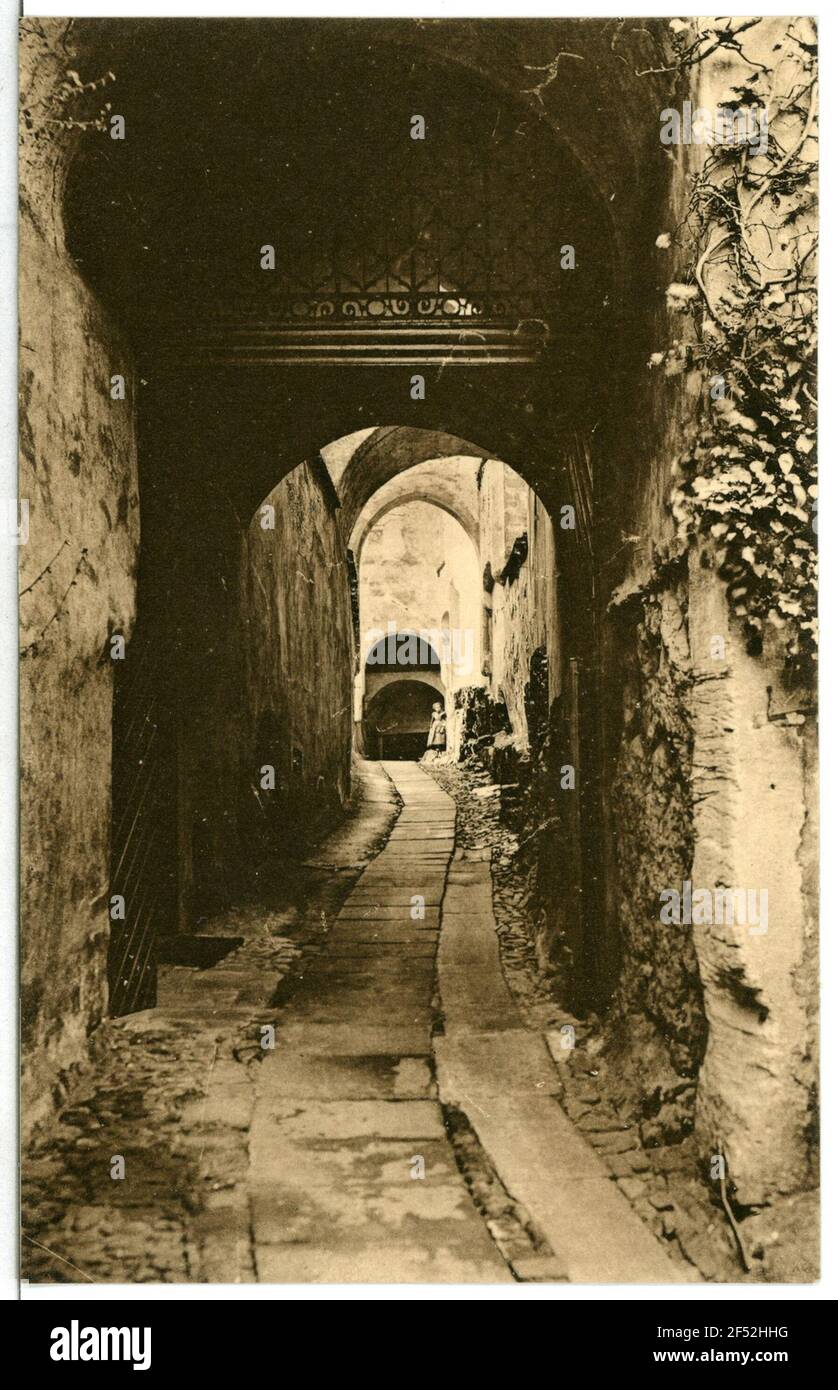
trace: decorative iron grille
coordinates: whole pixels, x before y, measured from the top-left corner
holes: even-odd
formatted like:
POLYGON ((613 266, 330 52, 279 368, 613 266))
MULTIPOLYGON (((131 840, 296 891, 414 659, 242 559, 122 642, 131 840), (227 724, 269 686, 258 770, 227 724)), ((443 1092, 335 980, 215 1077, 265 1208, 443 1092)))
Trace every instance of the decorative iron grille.
POLYGON ((327 187, 279 179, 275 210, 258 221, 274 231, 261 239, 273 251, 273 266, 265 268, 248 231, 248 251, 243 253, 241 227, 217 226, 205 258, 186 264, 193 278, 191 299, 206 306, 187 334, 199 355, 221 351, 239 359, 420 363, 430 361, 532 361, 543 349, 560 319, 570 322, 583 298, 581 281, 585 281, 588 308, 598 259, 589 206, 560 187, 543 196, 545 175, 536 140, 516 127, 495 143, 485 137, 472 148, 405 150, 407 139, 335 176, 327 187), (565 265, 568 248, 574 265, 565 265))
POLYGON ((528 198, 513 199, 510 170, 502 165, 494 170, 458 169, 448 172, 457 192, 445 187, 445 170, 416 189, 400 190, 395 176, 356 206, 337 210, 333 225, 308 228, 305 242, 277 246, 277 268, 267 281, 264 273, 250 280, 250 309, 287 323, 312 322, 347 323, 356 325, 503 322, 546 317, 559 288, 559 229, 546 214, 537 221, 529 213, 528 198))

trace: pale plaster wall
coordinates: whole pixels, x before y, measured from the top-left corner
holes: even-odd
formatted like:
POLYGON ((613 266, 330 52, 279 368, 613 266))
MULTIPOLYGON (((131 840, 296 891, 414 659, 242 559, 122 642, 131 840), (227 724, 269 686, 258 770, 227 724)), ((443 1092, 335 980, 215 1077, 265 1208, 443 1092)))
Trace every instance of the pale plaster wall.
POLYGON ((415 500, 393 508, 367 532, 359 560, 360 621, 363 659, 371 642, 366 641, 366 634, 388 631, 388 625, 394 624, 399 631, 440 631, 447 613, 451 627, 459 628, 464 637, 458 649, 452 640, 452 652, 463 656, 457 667, 445 665, 444 678, 449 691, 474 682, 480 663, 479 584, 475 547, 462 525, 440 507, 427 502, 415 500))
POLYGON ((691 871, 694 885, 753 888, 767 894, 767 913, 756 925, 725 924, 695 925, 693 933, 702 976, 709 1029, 708 1042, 699 1077, 696 1123, 705 1145, 720 1144, 736 1177, 739 1201, 760 1203, 772 1187, 787 1191, 811 1175, 811 1148, 816 1078, 813 1039, 816 1023, 816 997, 811 990, 816 925, 808 895, 814 888, 810 850, 817 819, 817 799, 808 781, 808 745, 813 733, 811 697, 784 698, 781 663, 770 652, 758 661, 747 655, 740 632, 730 623, 724 589, 693 555, 689 613, 693 678, 691 708, 695 741, 692 778, 695 814, 695 848, 691 871), (725 640, 724 659, 717 657, 719 635, 725 640))

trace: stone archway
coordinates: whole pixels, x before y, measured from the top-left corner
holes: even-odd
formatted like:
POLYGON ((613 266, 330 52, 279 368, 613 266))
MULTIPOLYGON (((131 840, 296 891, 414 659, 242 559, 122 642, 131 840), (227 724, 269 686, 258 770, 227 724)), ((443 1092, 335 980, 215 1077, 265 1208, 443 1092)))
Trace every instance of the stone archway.
MULTIPOLYGON (((167 878, 192 841, 191 806, 203 787, 213 789, 201 857, 225 877, 218 847, 231 842, 236 799, 226 756, 243 717, 232 696, 244 657, 243 639, 231 622, 241 570, 242 533, 262 499, 305 460, 327 513, 336 503, 317 459, 327 440, 394 420, 445 439, 427 457, 451 447, 480 458, 507 458, 553 506, 573 502, 582 521, 590 510, 579 493, 585 470, 569 467, 560 441, 595 422, 597 394, 582 365, 592 348, 580 317, 608 329, 603 286, 613 274, 611 252, 564 284, 566 341, 540 362, 541 331, 523 354, 515 337, 524 303, 515 302, 511 334, 498 310, 484 317, 506 346, 454 362, 426 357, 437 376, 422 399, 409 396, 410 373, 391 361, 373 376, 346 352, 322 365, 287 365, 228 338, 196 356, 183 348, 182 326, 205 318, 209 269, 220 244, 199 244, 165 221, 208 198, 199 218, 201 228, 221 237, 235 200, 236 160, 212 134, 213 151, 196 152, 217 115, 218 92, 233 92, 220 76, 234 73, 241 58, 235 23, 213 24, 211 42, 199 53, 185 27, 127 25, 121 30, 82 22, 54 30, 61 57, 50 52, 50 26, 32 31, 33 71, 24 93, 25 119, 33 126, 61 90, 67 61, 117 71, 127 127, 142 133, 133 162, 117 158, 124 151, 74 122, 50 146, 34 140, 23 161, 28 191, 37 207, 32 267, 54 258, 51 271, 35 270, 36 299, 48 283, 72 301, 71 321, 86 326, 79 351, 69 340, 61 357, 72 363, 98 353, 97 382, 80 408, 71 400, 66 421, 69 457, 88 439, 76 490, 103 514, 101 533, 91 537, 106 584, 96 629, 73 634, 97 675, 74 715, 80 735, 109 703, 110 681, 98 666, 103 634, 112 629, 130 640, 133 624, 162 661, 157 735, 161 770, 174 771, 177 812, 160 877, 167 878), (115 375, 123 380, 125 410, 102 405, 101 384, 115 375), (91 189, 108 185, 107 216, 90 219, 91 189), (174 131, 179 138, 178 173, 169 189, 166 155, 174 131), (172 78, 185 70, 195 75, 189 93, 172 78), (179 245, 177 273, 168 247, 179 245)), ((530 205, 537 211, 544 179, 561 188, 569 227, 609 248, 615 223, 602 182, 540 116, 540 102, 518 91, 478 40, 472 55, 424 34, 385 24, 377 32, 388 62, 379 65, 383 108, 399 111, 410 72, 436 109, 455 79, 469 139, 451 141, 456 160, 466 147, 478 172, 497 126, 499 94, 514 160, 499 164, 500 181, 526 173, 526 199, 500 199, 509 216, 530 205), (525 156, 518 131, 528 108, 525 156)), ((304 25, 250 29, 265 40, 272 61, 253 79, 276 88, 276 71, 317 91, 304 25)), ((33 458, 41 448, 40 391, 61 395, 62 383, 41 376, 25 383, 35 427, 33 458)), ((364 64, 369 29, 353 27, 352 35, 335 26, 321 51, 348 44, 364 64)), ((457 275, 470 331, 478 304, 474 284, 457 275)), ((311 162, 303 104, 288 101, 299 127, 296 143, 311 162)), ((168 913, 170 927, 184 915, 188 874, 180 867, 179 905, 168 913)), ((294 167, 300 208, 313 196, 300 161, 294 167)), ((62 501, 52 497, 45 508, 58 532, 66 528, 62 501)), ((239 329, 251 325, 244 293, 232 308, 239 329)), ((427 184, 445 183, 445 160, 431 160, 427 184)), ((102 1002, 102 979, 94 969, 84 996, 102 1002)), ((328 143, 330 122, 315 109, 311 118, 328 143)), ((466 199, 450 210, 458 223, 475 208, 466 199)), ((253 129, 257 145, 285 136, 253 129)), ((532 247, 527 229, 505 243, 532 247)), ((111 780, 111 754, 98 779, 104 788, 111 780)), ((567 564, 569 583, 584 571, 580 564, 567 564)), ((444 315, 451 288, 445 283, 438 306, 444 315)), ((62 387, 72 395, 79 383, 67 375, 62 387)), ((339 178, 338 161, 320 161, 339 178)), ((537 275, 524 288, 540 295, 537 275)), ((139 642, 128 665, 138 667, 139 642)))
POLYGON ((380 683, 366 701, 364 723, 365 746, 369 757, 381 759, 398 759, 417 760, 425 750, 433 703, 443 694, 441 681, 429 674, 410 673, 405 675, 394 674, 380 683))

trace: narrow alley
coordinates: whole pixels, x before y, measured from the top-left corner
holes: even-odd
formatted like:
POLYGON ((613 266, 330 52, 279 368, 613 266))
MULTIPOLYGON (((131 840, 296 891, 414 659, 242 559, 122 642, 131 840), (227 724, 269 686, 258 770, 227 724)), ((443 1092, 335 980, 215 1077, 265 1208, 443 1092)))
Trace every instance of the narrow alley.
MULTIPOLYGON (((212 1036, 208 1086, 199 1082, 186 1114, 174 1112, 188 1130, 197 1172, 174 1179, 180 1144, 167 1163, 158 1129, 143 1160, 155 1170, 159 1192, 166 1191, 170 1212, 150 1209, 156 1177, 89 1188, 89 1175, 118 1139, 108 1130, 108 1091, 80 1092, 61 1116, 66 1142, 51 1137, 29 1165, 33 1212, 40 1213, 27 1263, 31 1277, 128 1282, 153 1275, 164 1278, 212 1278, 219 1271, 269 1282, 668 1282, 700 1278, 678 1247, 660 1243, 632 1208, 613 1173, 577 1132, 558 1103, 565 1086, 543 1036, 525 1026, 500 970, 489 851, 456 848, 454 801, 422 766, 404 762, 373 764, 360 824, 349 825, 326 847, 325 852, 358 854, 362 838, 380 832, 381 805, 391 809, 389 833, 338 906, 322 907, 314 938, 284 955, 282 985, 270 988, 283 955, 280 942, 273 959, 240 950, 217 966, 193 973, 198 982, 192 997, 215 1001, 210 1021, 191 1003, 175 966, 158 1009, 117 1024, 110 1042, 114 1067, 125 1068, 127 1035, 135 1049, 165 1039, 172 1027, 188 1037, 193 1059, 212 1036), (37 1187, 47 1176, 55 1199, 38 1201, 37 1187), (238 1037, 234 1060, 218 1060, 230 1037, 238 1037), (279 1009, 275 1014, 255 1008, 260 995, 279 1009)), ((137 1152, 137 1133, 124 1145, 130 1170, 137 1152)), ((615 1117, 612 1134, 626 1135, 615 1117)))
POLYGON ((555 1284, 813 1281, 818 1271, 818 833, 815 358, 817 90, 812 20, 720 20, 22 19, 20 486, 29 526, 20 550, 21 793, 20 968, 23 1268, 31 1282, 555 1284), (768 129, 728 122, 715 145, 680 137, 679 111, 718 110, 743 90, 768 129))

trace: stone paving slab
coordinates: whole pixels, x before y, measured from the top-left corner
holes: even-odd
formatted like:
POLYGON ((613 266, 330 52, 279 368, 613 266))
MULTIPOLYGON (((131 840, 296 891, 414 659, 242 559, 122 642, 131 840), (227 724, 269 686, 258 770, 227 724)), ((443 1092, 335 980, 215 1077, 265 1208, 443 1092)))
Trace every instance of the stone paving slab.
POLYGON ((429 957, 412 957, 404 959, 398 954, 380 958, 351 956, 343 954, 338 956, 326 955, 314 958, 309 963, 311 976, 348 974, 355 973, 364 975, 369 983, 382 982, 387 988, 393 980, 421 981, 434 980, 433 958, 429 957))
POLYGON ((436 937, 426 932, 427 942, 424 937, 414 941, 380 941, 372 943, 361 941, 336 941, 325 947, 325 953, 333 957, 360 957, 365 956, 375 958, 391 955, 400 958, 415 957, 425 959, 434 959, 437 950, 436 937))
POLYGON ((404 1100, 396 1102, 369 1100, 309 1100, 303 1103, 283 1099, 260 1090, 258 1122, 254 1126, 252 1142, 262 1142, 264 1126, 279 1126, 282 1145, 318 1140, 348 1139, 373 1137, 388 1139, 445 1139, 445 1133, 439 1106, 434 1101, 404 1100))
POLYGON ((394 1249, 389 1241, 383 1245, 364 1244, 357 1252, 335 1251, 331 1244, 325 1248, 262 1245, 256 1248, 256 1266, 260 1281, 269 1283, 410 1284, 488 1284, 509 1283, 513 1278, 498 1256, 479 1262, 460 1259, 457 1250, 394 1249))
POLYGON ((345 938, 366 932, 380 933, 389 932, 394 934, 393 939, 404 939, 404 933, 440 935, 440 922, 436 915, 417 918, 411 917, 409 909, 402 907, 399 916, 378 916, 378 909, 368 915, 336 919, 327 940, 345 938))
POLYGON ((431 1139, 415 1140, 392 1140, 369 1136, 340 1141, 314 1140, 307 1147, 284 1145, 282 1135, 274 1123, 264 1128, 258 1142, 252 1146, 250 1189, 298 1190, 301 1201, 312 1186, 326 1186, 338 1192, 350 1192, 359 1187, 398 1185, 408 1181, 418 1153, 424 1159, 425 1182, 434 1184, 454 1180, 459 1174, 448 1140, 431 1139))
POLYGON ((416 921, 407 912, 398 917, 371 916, 367 917, 340 917, 329 935, 329 941, 356 940, 364 940, 364 933, 372 933, 375 938, 386 937, 390 941, 404 941, 413 933, 421 942, 429 934, 439 937, 439 922, 433 917, 419 917, 416 921))
POLYGON ((385 988, 379 981, 371 986, 360 977, 365 988, 352 990, 344 989, 338 995, 336 988, 350 979, 354 983, 358 981, 359 976, 330 979, 327 995, 308 996, 297 1011, 297 1017, 325 1022, 340 1021, 342 1009, 346 1018, 363 1021, 365 1008, 368 1021, 372 1023, 399 1022, 407 1021, 425 1024, 430 1022, 431 982, 421 982, 414 988, 407 989, 404 985, 385 992, 385 988))
POLYGON ((469 1117, 509 1192, 521 1202, 546 1235, 573 1283, 695 1283, 696 1273, 672 1262, 617 1188, 602 1163, 552 1098, 509 1096, 466 1107, 469 1117))
POLYGON ((491 967, 483 963, 470 962, 464 965, 439 962, 439 980, 447 1033, 469 1030, 475 1031, 496 1030, 519 1030, 521 1025, 520 1015, 503 981, 491 967))
MULTIPOLYGON (((469 966, 475 969, 487 968, 497 973, 495 969, 498 948, 494 930, 494 920, 475 914, 456 914, 457 932, 448 929, 441 934, 439 948, 440 971, 460 969, 469 966)), ((449 929, 455 919, 448 918, 449 929)))
POLYGON ((426 833, 428 827, 418 823, 405 827, 405 833, 394 840, 391 836, 380 857, 386 859, 409 855, 439 857, 447 847, 446 843, 454 840, 454 831, 443 826, 442 843, 433 835, 426 833))
POLYGON ((327 1027, 337 1027, 343 1024, 361 1029, 416 1028, 429 1033, 433 1023, 433 1014, 428 1002, 412 999, 407 1001, 376 1004, 364 1002, 333 1004, 326 1001, 298 1011, 297 1017, 308 1026, 327 1027))
POLYGON ((391 840, 379 854, 375 863, 386 863, 394 859, 427 859, 429 863, 437 863, 449 859, 450 853, 446 846, 437 840, 429 840, 422 842, 421 848, 411 847, 411 840, 398 840, 395 845, 391 840))
POLYGON ((388 852, 388 858, 385 864, 395 873, 400 869, 409 869, 412 874, 416 868, 417 859, 434 869, 446 869, 450 859, 450 853, 445 849, 426 849, 421 853, 412 853, 405 840, 402 845, 398 845, 388 852))
POLYGON ((412 1057, 402 1058, 388 1055, 355 1057, 324 1057, 308 1054, 290 1054, 284 1050, 271 1067, 266 1083, 272 1095, 279 1098, 338 1100, 343 1099, 353 1100, 430 1099, 435 1095, 435 1086, 429 1060, 412 1057))
POLYGON ((534 1046, 532 1031, 520 1028, 500 1033, 494 1031, 476 1030, 448 1032, 434 1044, 440 1090, 446 1095, 459 1095, 465 1090, 481 1103, 511 1095, 554 1095, 559 1089, 561 1084, 546 1046, 534 1046))
POLYGON ((328 1055, 369 1055, 392 1054, 403 1056, 431 1056, 430 1036, 423 1027, 391 1025, 359 1026, 355 1023, 332 1023, 328 1024, 294 1023, 288 1021, 277 1027, 277 1048, 283 1046, 294 1052, 328 1055))
POLYGON ((379 941, 400 942, 412 941, 417 942, 426 941, 430 938, 436 939, 440 933, 437 925, 426 925, 422 922, 408 924, 386 922, 356 922, 335 927, 329 940, 338 941, 358 941, 375 942, 379 941))
POLYGON ((459 1264, 494 1266, 496 1276, 507 1273, 482 1223, 474 1221, 472 1202, 459 1175, 442 1183, 412 1178, 408 1169, 398 1184, 367 1183, 338 1188, 325 1185, 314 1186, 303 1193, 280 1185, 258 1188, 252 1201, 252 1219, 256 1243, 293 1252, 329 1252, 332 1258, 343 1256, 362 1257, 370 1247, 389 1250, 391 1258, 425 1256, 435 1263, 441 1254, 450 1251, 459 1264))
POLYGON ((443 892, 443 884, 430 884, 417 879, 406 886, 380 885, 372 885, 358 889, 352 896, 352 904, 357 908, 380 906, 380 907, 403 908, 408 915, 416 896, 424 897, 426 906, 439 906, 443 892))
POLYGON ((449 813, 405 808, 399 817, 398 826, 400 830, 408 826, 420 828, 429 827, 446 831, 450 834, 454 832, 456 821, 456 812, 449 813))
POLYGON ((441 823, 435 808, 428 810, 426 820, 417 820, 403 824, 400 817, 394 828, 382 853, 389 856, 403 851, 405 847, 398 842, 408 839, 418 843, 431 854, 436 852, 442 847, 434 841, 439 837, 448 841, 454 841, 456 820, 441 823))
POLYGON ((337 914, 336 923, 342 923, 348 921, 387 921, 385 920, 416 922, 425 926, 439 927, 439 906, 425 905, 423 918, 411 918, 409 907, 401 904, 394 906, 371 906, 355 903, 344 908, 337 914))
POLYGON ((408 1030, 413 1029, 430 1031, 434 1021, 434 1013, 429 999, 414 997, 399 1004, 389 1000, 374 1006, 355 1003, 333 1008, 327 1002, 318 1011, 299 1016, 306 1025, 321 1028, 338 1027, 342 1023, 373 1032, 393 1029, 408 1030))
POLYGON ((383 866, 380 875, 363 878, 351 898, 351 905, 365 906, 370 897, 378 894, 383 905, 399 906, 421 894, 426 900, 426 906, 439 907, 445 886, 445 860, 438 868, 430 869, 424 861, 399 861, 383 866))
MULTIPOLYGON (((321 962, 327 968, 311 976, 308 987, 311 991, 317 990, 321 996, 336 986, 335 997, 349 1001, 359 992, 382 994, 389 996, 404 990, 403 998, 408 998, 412 990, 419 996, 425 997, 425 991, 435 984, 433 955, 403 958, 396 954, 378 959, 374 956, 328 955, 321 962)), ((388 945, 400 943, 382 943, 388 945)))
POLYGON ((433 963, 439 939, 439 909, 453 846, 454 816, 449 798, 416 766, 387 765, 403 804, 416 818, 404 823, 356 884, 318 955, 303 962, 273 1049, 261 1063, 250 1143, 251 1216, 258 1278, 278 1282, 508 1282, 512 1278, 465 1186, 447 1139, 431 1066, 431 994, 435 985, 433 963), (409 908, 420 893, 430 910, 424 920, 412 921, 409 908), (425 1176, 415 1176, 419 1159, 425 1176))
POLYGON ((501 971, 493 914, 485 910, 486 899, 492 897, 489 862, 470 868, 471 882, 445 892, 438 966, 446 1035, 434 1039, 441 1099, 463 1109, 508 1192, 521 1203, 548 1241, 571 1281, 587 1283, 658 1283, 691 1282, 685 1268, 672 1262, 614 1184, 602 1161, 576 1130, 551 1093, 559 1079, 554 1069, 550 1079, 544 1040, 523 1027, 501 971), (469 900, 479 906, 477 911, 467 911, 469 900))
POLYGON ((391 856, 363 874, 352 894, 362 893, 370 887, 386 884, 394 888, 406 888, 408 884, 393 878, 391 873, 394 869, 403 875, 410 874, 410 883, 424 882, 432 886, 444 886, 449 856, 444 850, 438 855, 413 854, 407 847, 409 842, 405 842, 404 852, 391 856))
POLYGON ((339 1190, 326 1185, 315 1186, 302 1194, 299 1189, 273 1185, 257 1188, 252 1206, 253 1222, 258 1240, 270 1244, 303 1243, 323 1246, 331 1239, 337 1245, 356 1249, 364 1243, 382 1243, 386 1240, 402 1243, 436 1246, 459 1240, 465 1231, 453 1227, 458 1222, 468 1229, 477 1257, 491 1255, 483 1233, 468 1220, 471 1201, 458 1173, 441 1182, 410 1178, 410 1167, 415 1168, 415 1158, 397 1183, 357 1183, 339 1190))
POLYGON ((493 904, 491 889, 464 888, 447 889, 445 897, 445 908, 449 916, 459 915, 478 916, 491 920, 494 926, 493 904))

